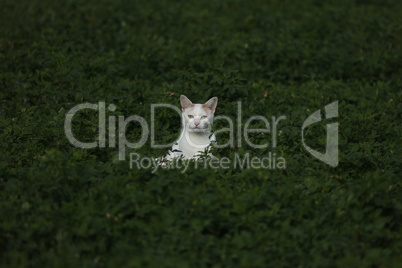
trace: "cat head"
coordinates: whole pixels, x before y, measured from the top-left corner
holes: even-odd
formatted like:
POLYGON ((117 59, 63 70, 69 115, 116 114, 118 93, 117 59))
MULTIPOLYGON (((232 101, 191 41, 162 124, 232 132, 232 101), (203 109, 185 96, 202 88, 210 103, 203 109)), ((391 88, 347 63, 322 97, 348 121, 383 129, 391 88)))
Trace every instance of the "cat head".
POLYGON ((180 101, 182 108, 182 115, 183 121, 185 128, 193 132, 203 132, 209 129, 209 128, 213 123, 214 113, 217 105, 218 99, 217 97, 213 97, 204 104, 193 104, 186 96, 182 95, 180 97, 180 101))

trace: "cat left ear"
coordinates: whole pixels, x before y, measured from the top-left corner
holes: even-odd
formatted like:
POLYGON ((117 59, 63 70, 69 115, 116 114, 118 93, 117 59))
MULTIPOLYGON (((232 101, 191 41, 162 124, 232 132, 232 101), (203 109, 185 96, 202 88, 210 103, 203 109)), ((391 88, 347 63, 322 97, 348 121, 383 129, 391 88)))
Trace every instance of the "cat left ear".
POLYGON ((180 98, 181 105, 182 107, 183 112, 186 108, 194 106, 193 105, 193 104, 185 95, 181 95, 180 98))
POLYGON ((212 112, 213 113, 214 113, 217 105, 218 99, 217 97, 214 97, 212 98, 206 102, 203 106, 211 110, 212 112))

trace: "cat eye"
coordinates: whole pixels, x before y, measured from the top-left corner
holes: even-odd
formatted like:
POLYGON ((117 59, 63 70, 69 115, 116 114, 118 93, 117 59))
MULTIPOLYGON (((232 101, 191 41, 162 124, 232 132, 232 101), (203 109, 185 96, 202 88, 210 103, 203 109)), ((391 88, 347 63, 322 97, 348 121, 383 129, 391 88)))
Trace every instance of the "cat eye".
POLYGON ((188 115, 188 119, 189 118, 191 119, 195 117, 192 115, 188 115))
POLYGON ((206 119, 208 117, 206 116, 202 116, 201 119, 206 119))

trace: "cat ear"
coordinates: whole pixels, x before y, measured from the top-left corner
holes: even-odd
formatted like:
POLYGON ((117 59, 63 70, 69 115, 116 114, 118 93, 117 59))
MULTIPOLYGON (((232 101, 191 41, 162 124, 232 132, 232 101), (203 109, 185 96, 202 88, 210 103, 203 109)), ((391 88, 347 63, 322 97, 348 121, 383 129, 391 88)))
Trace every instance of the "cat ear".
POLYGON ((212 98, 206 102, 203 106, 211 110, 212 112, 213 113, 214 113, 217 105, 218 99, 217 97, 214 97, 212 98))
POLYGON ((180 101, 182 108, 183 111, 187 108, 194 106, 194 105, 185 95, 181 95, 180 97, 180 101))

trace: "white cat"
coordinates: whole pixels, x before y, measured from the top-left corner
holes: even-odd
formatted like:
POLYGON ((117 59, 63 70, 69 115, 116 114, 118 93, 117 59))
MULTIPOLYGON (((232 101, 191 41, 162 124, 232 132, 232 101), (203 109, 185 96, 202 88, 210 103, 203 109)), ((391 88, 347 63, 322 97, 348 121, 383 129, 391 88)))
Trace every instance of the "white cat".
POLYGON ((216 136, 211 132, 210 128, 213 123, 214 113, 217 105, 218 99, 217 97, 213 97, 204 104, 193 104, 186 96, 182 95, 180 97, 180 101, 182 108, 182 124, 183 130, 177 142, 172 147, 172 151, 169 151, 168 155, 161 160, 171 161, 173 159, 179 157, 183 157, 184 159, 197 158, 203 153, 209 151, 209 147, 211 143, 216 142, 216 136))

